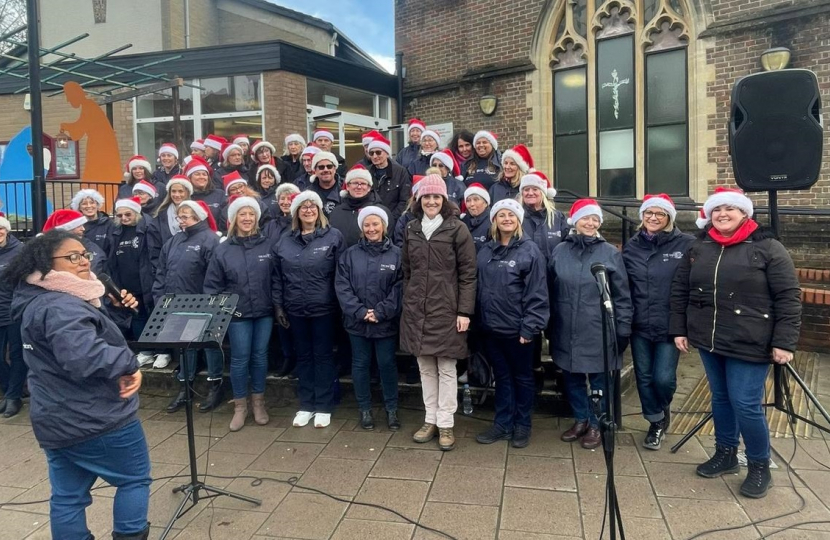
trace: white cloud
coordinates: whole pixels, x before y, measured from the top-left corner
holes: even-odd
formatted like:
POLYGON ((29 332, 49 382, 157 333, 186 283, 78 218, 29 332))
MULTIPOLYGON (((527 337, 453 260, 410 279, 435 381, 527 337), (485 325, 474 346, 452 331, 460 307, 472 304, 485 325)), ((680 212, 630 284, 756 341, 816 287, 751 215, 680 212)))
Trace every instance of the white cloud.
POLYGON ((389 56, 369 53, 370 56, 390 73, 393 74, 395 73, 395 56, 389 56))

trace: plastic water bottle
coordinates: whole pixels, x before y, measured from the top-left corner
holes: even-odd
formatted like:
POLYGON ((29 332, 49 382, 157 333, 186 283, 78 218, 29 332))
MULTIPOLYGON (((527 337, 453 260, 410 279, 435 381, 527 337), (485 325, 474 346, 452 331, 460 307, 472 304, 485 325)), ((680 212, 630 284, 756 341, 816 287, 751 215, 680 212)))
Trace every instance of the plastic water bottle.
POLYGON ((471 391, 468 383, 463 385, 463 414, 470 417, 473 413, 473 408, 471 391))

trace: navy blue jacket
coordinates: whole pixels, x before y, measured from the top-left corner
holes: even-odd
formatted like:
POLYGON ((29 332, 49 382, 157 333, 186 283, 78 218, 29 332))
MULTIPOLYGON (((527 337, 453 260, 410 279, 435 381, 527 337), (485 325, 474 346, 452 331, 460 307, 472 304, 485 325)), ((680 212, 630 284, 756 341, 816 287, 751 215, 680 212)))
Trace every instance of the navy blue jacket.
POLYGON ((550 308, 546 277, 545 260, 538 247, 531 240, 514 238, 505 246, 494 240, 487 242, 477 254, 476 319, 480 330, 504 337, 522 337, 528 340, 539 334, 547 327, 550 314, 550 308))
POLYGON ((87 251, 94 253, 93 260, 90 265, 90 270, 97 275, 105 271, 106 273, 108 256, 99 245, 85 237, 81 237, 79 240, 87 251))
POLYGON ((694 236, 681 232, 675 227, 670 233, 662 232, 649 239, 641 233, 634 236, 623 248, 622 254, 629 281, 634 311, 632 329, 632 333, 656 342, 664 342, 671 341, 668 331, 670 312, 670 297, 672 282, 676 271, 694 240, 694 236))
POLYGON ((282 306, 288 314, 303 317, 315 317, 337 312, 338 303, 334 288, 334 284, 337 262, 346 247, 341 233, 333 227, 319 228, 313 233, 304 235, 298 230, 284 236, 274 247, 274 269, 271 290, 273 305, 282 306))
POLYGON ((489 215, 489 205, 479 216, 474 217, 468 212, 462 215, 460 219, 469 229, 474 241, 477 254, 481 249, 490 239, 491 221, 489 215))
POLYGON ((243 160, 242 164, 236 167, 230 167, 226 168, 220 165, 219 167, 215 167, 213 173, 213 184, 215 188, 224 190, 224 182, 223 177, 231 174, 237 170, 243 178, 248 179, 249 175, 249 170, 247 165, 243 160))
POLYGON ((162 166, 158 167, 153 173, 152 178, 154 183, 166 185, 172 178, 174 176, 181 174, 183 174, 181 166, 177 163, 171 170, 168 174, 162 166))
POLYGON ((232 236, 215 248, 205 277, 203 290, 205 294, 227 293, 240 295, 236 310, 241 312, 243 318, 256 318, 274 315, 270 289, 273 269, 272 242, 270 238, 261 234, 249 237, 232 236))
MULTIPOLYGON (((220 218, 216 221, 218 230, 224 234, 226 234, 229 226, 228 221, 228 210, 229 204, 227 199, 223 204, 220 210, 220 218)), ((260 228, 263 228, 268 221, 272 219, 272 216, 267 204, 261 199, 254 197, 259 204, 261 214, 259 222, 260 228)))
POLYGON ((207 191, 195 191, 190 198, 195 201, 204 201, 213 214, 214 219, 218 224, 221 217, 221 209, 225 202, 226 198, 224 191, 221 189, 217 189, 212 187, 207 191))
MULTIPOLYGON (((0 248, 0 275, 16 256, 23 247, 23 243, 16 238, 11 233, 7 233, 6 245, 0 248)), ((14 289, 4 282, 0 282, 0 327, 12 324, 10 310, 14 289)), ((5 356, 1 359, 5 362, 5 356)))
POLYGON ((157 268, 162 247, 175 235, 170 230, 168 223, 167 209, 163 209, 157 216, 153 216, 145 221, 145 241, 150 263, 152 268, 157 268))
POLYGON ((460 207, 464 199, 464 194, 466 187, 463 182, 450 175, 450 176, 443 177, 447 188, 448 199, 460 207))
POLYGON ((362 238, 358 244, 347 249, 338 262, 335 284, 337 295, 343 314, 344 327, 348 333, 368 338, 383 338, 397 335, 402 303, 402 287, 403 277, 401 261, 401 250, 386 236, 382 242, 371 243, 362 238), (372 323, 363 321, 368 309, 373 309, 378 322, 372 323))
POLYGON ((29 368, 28 385, 31 394, 30 413, 32 428, 40 446, 46 449, 57 449, 77 444, 122 427, 135 420, 139 402, 138 393, 124 400, 119 395, 119 377, 137 372, 137 361, 117 326, 104 312, 75 296, 66 293, 49 291, 38 286, 21 283, 15 291, 12 306, 13 318, 20 322, 24 361, 29 368))
MULTIPOLYGON (((166 195, 166 183, 157 182, 152 178, 145 179, 150 183, 152 183, 157 190, 157 196, 151 200, 147 205, 142 207, 142 211, 150 214, 154 213, 157 208, 163 201, 166 195)), ((126 182, 119 185, 117 196, 118 199, 124 199, 132 197, 134 184, 126 182)))
MULTIPOLYGON (((139 266, 138 270, 141 290, 137 291, 128 289, 142 304, 149 308, 153 306, 152 291, 154 279, 154 270, 149 259, 149 254, 147 250, 146 222, 143 218, 135 227, 135 244, 132 243, 128 246, 121 246, 121 240, 124 234, 124 228, 120 225, 114 226, 112 234, 112 247, 107 262, 107 270, 112 279, 119 287, 127 289, 127 284, 129 280, 126 276, 128 272, 136 270, 132 268, 122 268, 120 264, 124 250, 133 249, 138 251, 139 266)), ((127 261, 133 258, 126 257, 127 261)))
POLYGON ((515 199, 519 192, 520 191, 519 186, 513 187, 508 180, 503 178, 490 186, 489 191, 492 205, 499 201, 505 199, 515 199))
MULTIPOLYGON (((554 250, 548 261, 548 272, 551 312, 549 334, 551 355, 556 365, 566 371, 577 373, 600 373, 604 371, 602 340, 601 302, 597 283, 591 272, 592 264, 598 262, 606 266, 612 302, 614 306, 617 335, 628 337, 631 332, 632 308, 628 279, 620 252, 601 237, 588 237, 571 232, 554 250)), ((619 369, 621 365, 621 355, 613 355, 611 369, 619 369)))
POLYGON ((311 174, 308 173, 304 171, 291 182, 298 187, 302 192, 309 188, 312 183, 310 179, 311 174))
POLYGON ((570 229, 563 213, 555 209, 552 223, 552 227, 548 227, 547 220, 547 213, 546 209, 538 211, 532 210, 525 205, 523 205, 525 212, 524 219, 522 224, 523 230, 523 236, 535 242, 542 252, 548 261, 552 255, 554 249, 563 239, 567 237, 570 229))
POLYGON ((205 273, 213 253, 219 242, 219 237, 208 226, 205 220, 189 227, 182 232, 174 236, 162 247, 153 287, 153 296, 156 303, 163 295, 171 293, 178 294, 202 294, 205 273))
POLYGON ((281 239, 282 236, 292 233, 292 219, 290 215, 286 216, 281 216, 275 219, 268 221, 262 229, 262 234, 268 237, 273 245, 281 239))
POLYGON ((415 218, 414 214, 410 211, 407 211, 396 221, 392 238, 393 244, 401 248, 403 245, 406 233, 406 225, 415 218))
POLYGON ((330 226, 340 231, 348 248, 357 244, 361 237, 362 232, 358 224, 357 218, 360 210, 368 206, 376 206, 382 209, 386 212, 389 222, 389 229, 394 230, 395 224, 395 220, 390 210, 383 203, 379 195, 375 191, 370 191, 366 196, 360 199, 356 199, 348 195, 342 198, 341 204, 335 207, 328 217, 330 226))
POLYGON ((110 253, 111 247, 111 235, 114 224, 113 220, 103 212, 99 212, 98 216, 95 220, 87 221, 84 226, 84 237, 98 245, 102 249, 104 253, 110 253))
POLYGON ((494 150, 489 158, 485 161, 478 157, 478 155, 474 152, 472 157, 465 162, 461 169, 465 186, 468 187, 474 183, 479 183, 483 185, 485 189, 489 190, 492 185, 496 183, 502 168, 501 164, 500 153, 494 150))
POLYGON ((433 154, 426 155, 422 154, 419 150, 418 154, 412 159, 407 167, 407 170, 411 176, 420 175, 426 175, 426 170, 430 168, 433 154))
POLYGON ((279 159, 283 165, 283 171, 279 171, 281 175, 281 182, 293 182, 294 180, 305 172, 304 168, 302 164, 301 156, 299 156, 295 162, 289 153, 280 157, 279 159))
POLYGON ((400 150, 396 156, 396 160, 403 168, 408 168, 411 162, 420 156, 420 144, 416 144, 408 143, 405 147, 400 150))
POLYGON ((323 204, 323 211, 326 216, 330 216, 335 207, 341 204, 340 189, 341 191, 343 185, 340 177, 336 175, 334 187, 327 194, 320 186, 319 181, 316 180, 310 183, 306 189, 313 191, 320 196, 323 204))

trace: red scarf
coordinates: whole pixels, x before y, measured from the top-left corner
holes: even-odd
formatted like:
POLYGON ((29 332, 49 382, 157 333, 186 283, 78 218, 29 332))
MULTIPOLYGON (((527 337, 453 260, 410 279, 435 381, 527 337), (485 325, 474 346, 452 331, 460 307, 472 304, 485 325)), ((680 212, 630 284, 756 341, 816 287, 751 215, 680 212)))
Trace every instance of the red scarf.
POLYGON ((738 228, 731 237, 725 237, 713 227, 710 228, 708 232, 709 236, 716 242, 725 248, 745 241, 758 227, 758 223, 751 219, 746 219, 738 228))

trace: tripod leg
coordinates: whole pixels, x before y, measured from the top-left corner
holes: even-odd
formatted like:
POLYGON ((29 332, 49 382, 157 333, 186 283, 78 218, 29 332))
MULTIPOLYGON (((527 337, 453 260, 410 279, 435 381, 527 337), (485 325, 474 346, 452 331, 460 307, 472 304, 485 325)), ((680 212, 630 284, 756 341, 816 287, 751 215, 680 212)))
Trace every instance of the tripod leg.
MULTIPOLYGON (((818 399, 809 388, 792 366, 790 362, 784 365, 790 375, 802 389, 807 397, 813 404, 829 425, 830 423, 830 416, 818 399)), ((791 405, 790 410, 794 410, 791 405)), ((790 404, 791 402, 791 395, 790 397, 790 404)))
POLYGON ((671 448, 671 453, 675 453, 703 427, 708 421, 712 419, 713 415, 710 411, 696 426, 694 426, 690 432, 683 436, 683 438, 671 448))
MULTIPOLYGON (((185 496, 183 497, 181 502, 175 511, 160 537, 160 540, 165 540, 170 532, 176 520, 183 514, 183 510, 186 504, 191 500, 193 492, 193 486, 186 486, 181 490, 185 496)), ((193 503, 194 507, 195 503, 193 503)))
POLYGON ((234 493, 223 489, 205 485, 201 485, 201 489, 208 493, 212 493, 216 495, 221 495, 230 497, 235 499, 244 501, 249 502, 258 506, 262 505, 261 504, 261 500, 243 495, 234 493))

